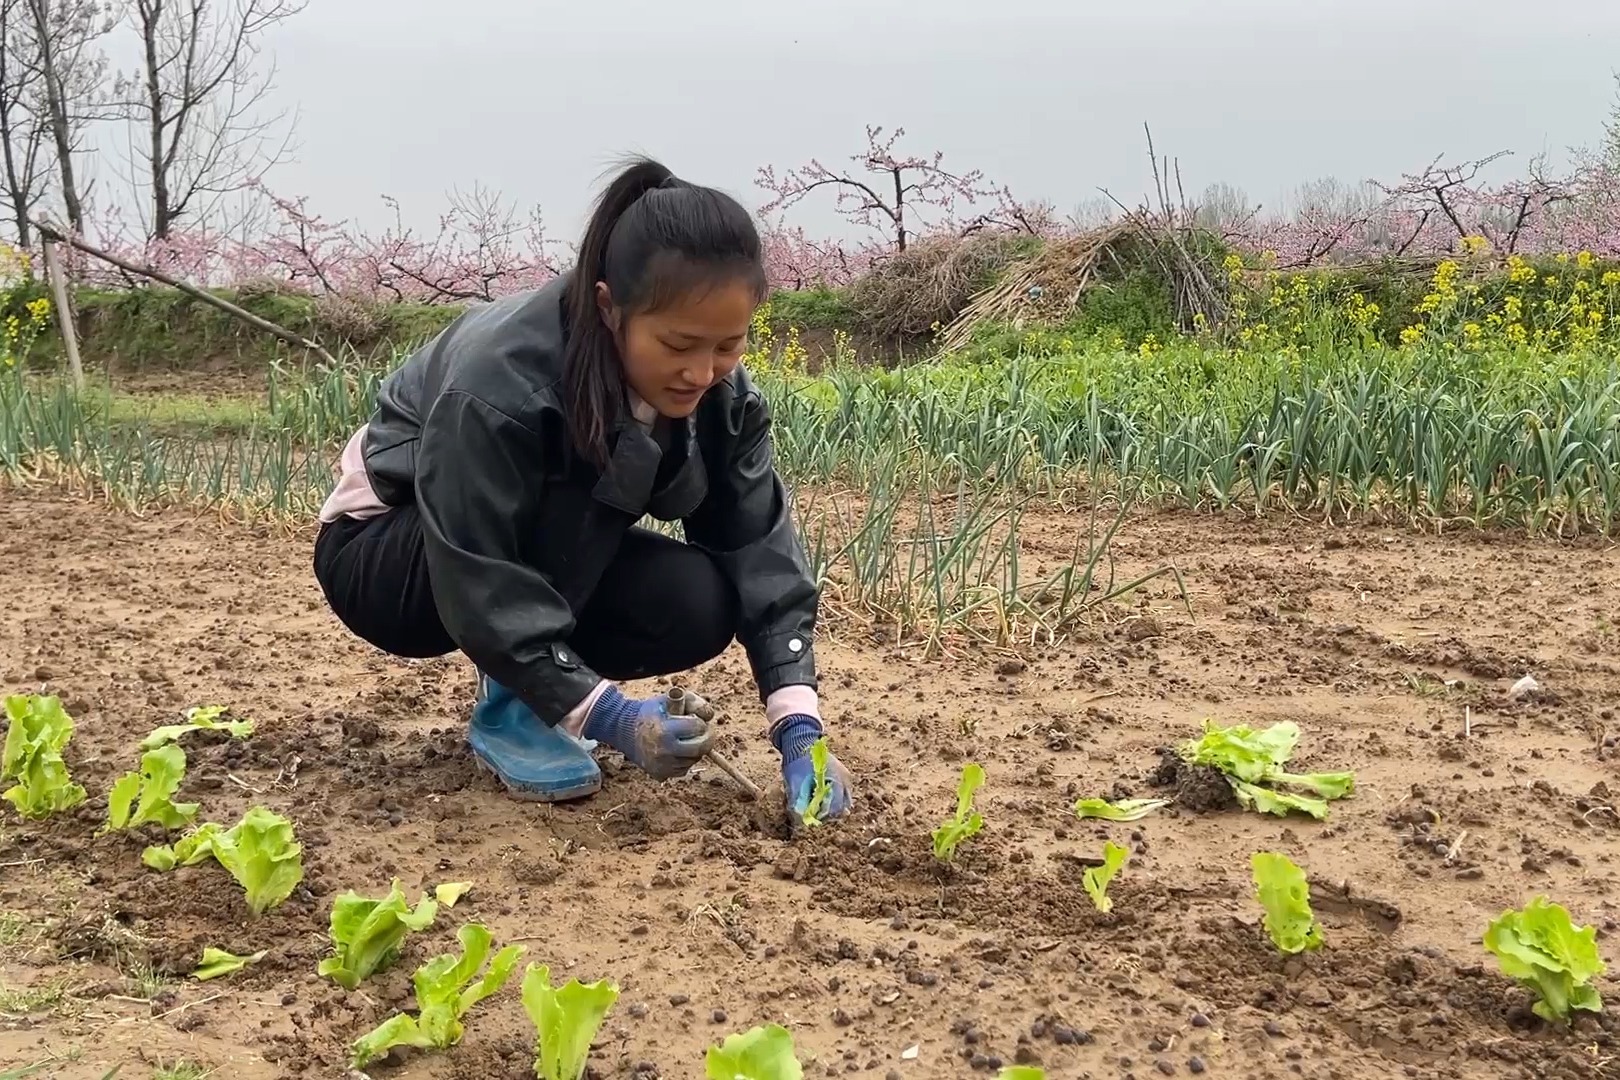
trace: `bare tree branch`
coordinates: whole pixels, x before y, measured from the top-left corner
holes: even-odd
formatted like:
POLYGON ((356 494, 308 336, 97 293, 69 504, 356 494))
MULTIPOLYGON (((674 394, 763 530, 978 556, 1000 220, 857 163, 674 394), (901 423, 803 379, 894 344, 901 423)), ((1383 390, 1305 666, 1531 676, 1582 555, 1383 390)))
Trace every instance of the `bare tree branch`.
POLYGON ((121 95, 129 102, 129 119, 143 130, 144 138, 131 142, 144 181, 149 239, 167 242, 183 219, 208 217, 222 197, 247 188, 287 152, 291 128, 284 114, 260 115, 276 74, 273 65, 260 62, 262 34, 303 9, 304 0, 134 0, 129 18, 142 46, 140 71, 120 78, 121 95))
POLYGON ((42 152, 49 122, 41 108, 39 52, 32 34, 31 18, 25 8, 25 0, 0 0, 0 168, 0 180, 19 246, 25 249, 31 247, 31 213, 45 194, 46 166, 42 152))
POLYGON ((39 62, 45 112, 54 152, 60 196, 70 227, 81 234, 85 227, 84 193, 79 182, 75 160, 88 122, 98 117, 98 108, 105 100, 106 58, 98 43, 114 26, 108 6, 96 0, 26 0, 39 62))

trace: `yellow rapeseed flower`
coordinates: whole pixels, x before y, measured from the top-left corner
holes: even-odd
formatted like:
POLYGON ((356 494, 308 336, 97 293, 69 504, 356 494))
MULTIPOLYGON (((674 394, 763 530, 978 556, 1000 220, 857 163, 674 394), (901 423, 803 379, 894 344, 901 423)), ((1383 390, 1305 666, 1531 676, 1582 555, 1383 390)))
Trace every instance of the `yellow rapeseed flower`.
POLYGON ((1576 257, 1576 263, 1579 268, 1583 270, 1590 269, 1594 264, 1595 258, 1591 252, 1586 250, 1581 250, 1576 257))

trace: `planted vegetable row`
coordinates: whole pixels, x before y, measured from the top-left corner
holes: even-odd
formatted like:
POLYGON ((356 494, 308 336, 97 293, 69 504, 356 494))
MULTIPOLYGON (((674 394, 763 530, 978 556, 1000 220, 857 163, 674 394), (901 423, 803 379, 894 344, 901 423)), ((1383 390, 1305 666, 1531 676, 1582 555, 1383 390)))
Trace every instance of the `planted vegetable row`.
MULTIPOLYGON (((1549 1022, 1568 1023, 1574 1011, 1602 1011, 1601 997, 1591 982, 1606 970, 1597 948, 1595 927, 1575 927, 1567 909, 1538 896, 1521 909, 1506 912, 1489 926, 1482 941, 1506 974, 1537 996, 1534 1012, 1549 1022)), ((1258 731, 1241 725, 1223 728, 1207 722, 1202 736, 1177 748, 1180 759, 1190 766, 1213 768, 1223 776, 1243 808, 1279 816, 1297 812, 1325 821, 1330 803, 1354 794, 1353 772, 1291 773, 1285 767, 1301 735, 1296 724, 1283 722, 1258 731)), ((1262 925, 1276 948, 1293 955, 1321 948, 1324 938, 1310 905, 1309 883, 1304 871, 1283 854, 1262 851, 1251 856, 1251 870, 1257 898, 1265 912, 1262 925)), ((961 844, 983 830, 984 817, 973 809, 973 798, 986 781, 983 767, 970 762, 960 775, 956 811, 932 832, 934 858, 949 865, 961 844)), ((1129 860, 1129 848, 1107 841, 1101 859, 1082 874, 1082 884, 1098 911, 1108 913, 1114 908, 1107 889, 1129 860)), ((1169 800, 1084 798, 1073 807, 1078 817, 1119 822, 1137 821, 1169 804, 1169 800)))
MULTIPOLYGON (((432 957, 414 972, 417 1012, 393 1015, 353 1044, 352 1061, 358 1069, 399 1047, 445 1049, 461 1041, 468 1012, 508 984, 526 950, 519 944, 496 949, 489 929, 473 921, 458 928, 459 952, 432 957)), ((1602 1009, 1593 980, 1604 971, 1592 927, 1575 927, 1566 909, 1539 896, 1520 910, 1506 912, 1489 926, 1482 941, 1506 974, 1536 994, 1535 1013, 1550 1021, 1567 1022, 1574 1011, 1602 1009)), ((1285 767, 1299 739, 1298 726, 1284 722, 1262 730, 1207 724, 1201 737, 1178 748, 1185 764, 1218 770, 1244 808, 1284 816, 1296 812, 1325 820, 1330 802, 1354 794, 1352 772, 1290 773, 1285 767)), ((302 853, 292 822, 263 807, 252 807, 234 827, 205 821, 169 844, 144 850, 142 863, 160 872, 213 859, 242 886, 251 912, 259 915, 285 901, 303 878, 302 853)), ((381 900, 346 892, 333 903, 329 930, 334 952, 317 970, 350 992, 396 959, 406 936, 426 929, 473 886, 462 881, 442 884, 411 908, 398 880, 381 900)), ((8 726, 0 779, 14 782, 3 795, 25 817, 42 818, 84 802, 87 792, 72 782, 62 753, 73 733, 73 722, 56 697, 31 695, 6 698, 8 726)), ((172 831, 194 823, 200 806, 173 802, 185 775, 186 757, 179 741, 194 731, 211 730, 246 739, 254 730, 250 721, 223 721, 223 706, 188 709, 184 723, 157 728, 142 740, 139 770, 120 776, 109 793, 106 832, 151 825, 172 831)), ((521 981, 521 1000, 537 1031, 536 1074, 543 1080, 580 1080, 597 1030, 620 992, 609 980, 551 986, 549 967, 530 963, 521 981)), ((1307 875, 1285 855, 1262 851, 1251 856, 1251 870, 1266 932, 1279 951, 1294 954, 1323 947, 1323 934, 1312 910, 1307 875)), ((776 1024, 733 1035, 707 1051, 706 1074, 712 1080, 799 1080, 803 1074, 789 1031, 776 1024)), ((954 813, 931 833, 934 857, 947 865, 986 824, 972 803, 987 779, 983 767, 971 762, 962 770, 954 813)), ((1108 841, 1100 862, 1083 874, 1083 886, 1100 912, 1113 910, 1108 888, 1129 861, 1130 849, 1108 841)), ((1168 800, 1132 799, 1115 802, 1092 798, 1075 803, 1078 817, 1134 822, 1167 805, 1168 800)), ((199 979, 221 978, 263 958, 208 948, 194 976, 199 979)), ((802 824, 815 827, 825 801, 827 748, 825 738, 812 749, 816 786, 802 824)), ((1041 1070, 1019 1065, 1002 1071, 1002 1080, 1041 1080, 1041 1070)))

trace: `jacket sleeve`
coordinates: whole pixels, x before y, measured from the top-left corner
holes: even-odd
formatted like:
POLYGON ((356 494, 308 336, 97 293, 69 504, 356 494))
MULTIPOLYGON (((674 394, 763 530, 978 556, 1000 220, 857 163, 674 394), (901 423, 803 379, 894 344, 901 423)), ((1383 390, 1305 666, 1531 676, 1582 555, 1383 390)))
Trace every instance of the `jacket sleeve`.
POLYGON ((572 610, 550 581, 526 557, 526 545, 541 526, 537 480, 543 474, 541 438, 532 430, 467 392, 447 390, 435 402, 423 426, 416 467, 416 488, 427 564, 437 611, 447 633, 482 672, 512 691, 546 723, 555 724, 594 689, 599 680, 564 644, 576 625, 572 610))
POLYGON ((725 467, 719 470, 702 505, 684 522, 687 540, 711 554, 736 589, 740 604, 738 639, 745 647, 762 700, 786 685, 816 686, 813 640, 819 595, 791 517, 787 490, 773 466, 769 407, 751 386, 739 394, 735 432, 725 467))

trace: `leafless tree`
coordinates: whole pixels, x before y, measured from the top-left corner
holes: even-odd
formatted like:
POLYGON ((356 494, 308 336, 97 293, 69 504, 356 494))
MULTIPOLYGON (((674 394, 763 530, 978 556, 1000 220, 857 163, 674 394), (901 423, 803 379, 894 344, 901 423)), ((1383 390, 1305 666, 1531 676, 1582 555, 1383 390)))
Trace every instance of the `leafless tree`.
POLYGON ((109 117, 111 106, 107 82, 107 59, 98 42, 115 27, 115 9, 103 0, 26 0, 36 53, 44 114, 55 159, 58 191, 68 227, 76 234, 84 234, 86 190, 82 187, 75 163, 88 124, 109 117))
POLYGON ((0 181, 20 248, 31 247, 30 215, 44 194, 48 164, 44 151, 48 123, 40 107, 41 76, 30 16, 25 7, 28 0, 0 0, 0 165, 4 165, 0 181))
POLYGON ((1229 237, 1248 225, 1258 211, 1258 206, 1251 201, 1244 190, 1223 182, 1208 184, 1196 203, 1195 220, 1200 227, 1224 237, 1229 237))
POLYGON ((1609 168, 1620 171, 1620 70, 1614 73, 1616 92, 1610 115, 1604 126, 1603 156, 1609 168))
POLYGON ((260 61, 264 32, 304 9, 304 0, 133 0, 129 19, 141 43, 141 60, 137 71, 120 79, 133 122, 132 155, 146 196, 145 227, 150 239, 167 241, 182 218, 207 218, 223 197, 245 189, 286 152, 284 114, 265 116, 263 109, 274 78, 274 66, 260 61))

